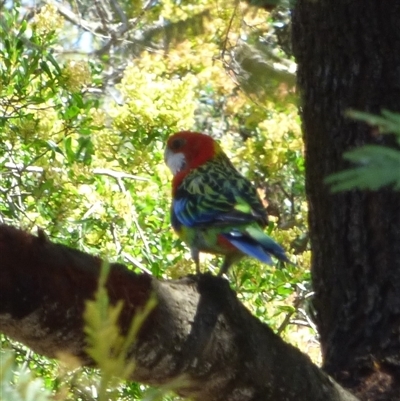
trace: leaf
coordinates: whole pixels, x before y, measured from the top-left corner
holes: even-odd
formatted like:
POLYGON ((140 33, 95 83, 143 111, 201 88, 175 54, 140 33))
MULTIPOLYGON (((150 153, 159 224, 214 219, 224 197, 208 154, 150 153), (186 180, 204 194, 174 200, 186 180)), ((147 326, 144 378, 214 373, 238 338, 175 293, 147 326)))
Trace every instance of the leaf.
POLYGON ((42 61, 40 64, 40 66, 45 73, 47 74, 50 79, 53 79, 53 76, 46 62, 42 61))
POLYGON ((76 159, 84 162, 84 164, 90 164, 92 157, 94 153, 94 147, 92 142, 90 138, 84 137, 80 137, 78 140, 78 148, 76 152, 76 159))
POLYGON ((28 25, 27 26, 27 22, 26 20, 22 20, 20 26, 20 28, 17 34, 17 36, 19 36, 23 34, 26 30, 28 25))
POLYGON ((98 401, 104 401, 110 399, 107 395, 109 388, 115 386, 118 382, 118 378, 124 379, 129 377, 134 369, 135 363, 133 359, 128 359, 129 352, 133 344, 136 340, 140 329, 151 312, 155 307, 157 303, 155 296, 150 296, 147 302, 141 310, 138 310, 131 322, 128 332, 123 336, 120 332, 120 328, 118 324, 124 303, 121 300, 114 305, 111 305, 106 287, 106 283, 110 270, 110 265, 104 262, 101 268, 98 287, 93 300, 87 300, 84 314, 86 339, 88 345, 86 349, 87 353, 94 359, 102 372, 98 401))
POLYGON ((357 167, 336 173, 331 175, 325 179, 325 183, 330 184, 332 192, 336 192, 349 190, 354 188, 376 190, 384 186, 393 185, 396 190, 400 189, 400 151, 387 147, 372 145, 367 145, 344 154, 344 158, 354 163, 359 163, 357 167))
POLYGON ((50 52, 48 55, 47 53, 47 58, 50 62, 55 68, 57 70, 58 74, 61 74, 62 72, 60 67, 58 63, 54 58, 50 52))
POLYGON ((49 139, 46 143, 46 145, 50 150, 54 151, 54 152, 64 156, 64 154, 62 150, 60 148, 54 141, 50 140, 49 139))
POLYGON ((53 399, 52 395, 48 389, 44 388, 44 384, 42 379, 36 378, 26 367, 17 365, 16 353, 7 350, 0 352, 1 367, 0 374, 0 394, 2 400, 25 401, 33 400, 38 401, 49 401, 53 399))
POLYGON ((76 156, 72 146, 72 139, 71 137, 67 137, 64 141, 64 147, 66 156, 68 161, 72 163, 73 161, 74 163, 75 159, 76 156))
POLYGON ((398 136, 400 141, 400 114, 391 112, 387 110, 382 110, 381 116, 363 112, 353 110, 349 110, 346 114, 350 117, 357 120, 363 121, 373 126, 378 126, 380 134, 394 134, 398 136))
POLYGON ((64 118, 68 120, 70 119, 74 119, 75 117, 79 115, 80 111, 79 107, 77 106, 78 105, 72 104, 65 110, 64 117, 64 118))

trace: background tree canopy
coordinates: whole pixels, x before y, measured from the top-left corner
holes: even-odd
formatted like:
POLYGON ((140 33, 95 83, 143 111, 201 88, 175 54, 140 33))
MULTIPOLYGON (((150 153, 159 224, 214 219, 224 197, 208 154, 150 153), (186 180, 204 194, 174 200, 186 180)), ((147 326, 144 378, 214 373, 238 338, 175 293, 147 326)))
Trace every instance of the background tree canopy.
MULTIPOLYGON (((0 158, 1 170, 0 225, 0 330, 45 355, 63 360, 66 370, 2 335, 1 339, 0 394, 8 399, 176 399, 169 389, 199 401, 259 400, 334 401, 364 400, 373 401, 400 400, 399 348, 400 328, 400 235, 399 156, 400 4, 387 2, 335 0, 319 1, 298 0, 292 4, 274 1, 234 2, 95 2, 0 3, 0 158), (228 281, 209 275, 186 276, 194 267, 186 248, 177 240, 169 225, 170 176, 162 160, 165 139, 177 129, 202 130, 219 140, 237 167, 256 184, 270 215, 269 233, 285 246, 297 266, 262 266, 249 259, 231 270, 228 281), (314 323, 321 346, 321 369, 296 348, 282 341, 280 335, 320 361, 312 341, 314 323), (113 375, 165 387, 154 390, 133 382, 117 380, 113 375), (304 159, 295 103, 299 104, 304 142, 304 159), (86 366, 99 366, 101 372, 76 368, 77 359, 86 366), (297 61, 296 82, 299 100, 295 93, 292 49, 297 61), (304 186, 309 207, 307 228, 304 186), (93 254, 118 263, 104 263, 93 254), (38 233, 33 236, 14 226, 38 233), (314 292, 310 291, 309 265, 314 292), (157 295, 155 307, 150 294, 157 295)), ((219 260, 205 255, 202 265, 214 273, 219 260)))
MULTIPOLYGON (((295 70, 290 41, 289 3, 263 9, 234 1, 217 4, 211 1, 120 1, 72 2, 3 2, 0 9, 0 152, 1 179, 0 222, 35 231, 38 226, 57 242, 127 264, 135 271, 148 273, 161 278, 174 278, 193 272, 194 267, 187 249, 172 232, 169 221, 170 176, 163 162, 163 149, 166 137, 178 129, 202 130, 219 140, 239 170, 256 184, 270 215, 269 233, 288 250, 298 266, 264 266, 246 259, 231 271, 230 280, 239 297, 256 316, 273 327, 288 340, 319 359, 307 303, 309 295, 309 259, 302 143, 296 106, 295 70)), ((55 363, 37 355, 2 335, 2 347, 15 349, 16 363, 31 368, 33 376, 41 376, 43 383, 32 382, 29 373, 14 374, 12 357, 7 357, 1 380, 9 399, 27 400, 27 386, 40 399, 48 399, 38 388, 43 385, 62 399, 101 399, 101 374, 91 370, 65 373, 55 363)), ((126 382, 112 385, 115 399, 143 399, 150 396, 147 388, 136 383, 126 382)), ((215 271, 218 260, 205 255, 209 271, 215 271)), ((150 397, 168 397, 157 392, 150 397)))

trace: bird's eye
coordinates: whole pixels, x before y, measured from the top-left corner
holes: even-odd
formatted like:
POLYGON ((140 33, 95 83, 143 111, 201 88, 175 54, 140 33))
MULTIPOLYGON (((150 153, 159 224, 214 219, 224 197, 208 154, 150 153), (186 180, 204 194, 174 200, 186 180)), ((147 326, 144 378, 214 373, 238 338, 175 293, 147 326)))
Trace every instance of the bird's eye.
POLYGON ((171 142, 170 147, 173 150, 180 150, 186 142, 185 139, 181 138, 176 138, 178 139, 175 139, 171 142))

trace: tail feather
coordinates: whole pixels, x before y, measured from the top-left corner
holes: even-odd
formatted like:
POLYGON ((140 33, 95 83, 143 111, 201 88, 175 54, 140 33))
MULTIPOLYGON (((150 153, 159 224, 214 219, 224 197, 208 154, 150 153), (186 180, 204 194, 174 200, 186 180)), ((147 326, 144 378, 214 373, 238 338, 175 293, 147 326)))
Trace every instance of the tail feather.
POLYGON ((244 237, 234 237, 229 234, 222 234, 224 238, 225 238, 233 245, 242 252, 247 255, 255 258, 264 263, 269 264, 273 263, 271 258, 269 254, 265 252, 262 246, 261 246, 248 238, 244 237))
POLYGON ((249 256, 253 257, 266 264, 272 264, 271 255, 280 260, 287 263, 295 264, 289 260, 282 246, 281 246, 271 238, 264 233, 261 229, 249 226, 243 231, 245 232, 233 231, 221 235, 225 238, 241 251, 249 256))
POLYGON ((285 251, 282 246, 277 243, 272 238, 265 234, 262 230, 257 227, 250 226, 246 228, 246 233, 263 247, 266 251, 270 253, 279 260, 292 264, 295 264, 290 261, 286 255, 285 251))

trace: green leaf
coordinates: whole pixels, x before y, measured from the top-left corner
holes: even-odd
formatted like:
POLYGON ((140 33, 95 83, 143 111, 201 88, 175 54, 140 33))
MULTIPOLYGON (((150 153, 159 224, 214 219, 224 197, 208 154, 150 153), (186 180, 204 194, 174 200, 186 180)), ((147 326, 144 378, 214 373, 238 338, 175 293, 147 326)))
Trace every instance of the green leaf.
POLYGON ((75 161, 75 153, 72 147, 72 139, 71 137, 67 137, 64 141, 64 147, 67 158, 68 161, 71 162, 75 161))
POLYGON ((94 147, 92 142, 90 138, 86 137, 80 137, 78 140, 78 149, 76 152, 76 159, 82 160, 85 165, 90 164, 92 157, 94 153, 94 147))
POLYGON ((49 139, 46 143, 47 147, 51 150, 62 155, 64 155, 63 151, 60 148, 54 141, 50 140, 49 139))
POLYGON ((49 401, 53 399, 52 394, 48 390, 44 388, 42 379, 35 378, 33 374, 24 366, 19 366, 16 362, 16 356, 14 352, 8 350, 4 351, 0 351, 1 368, 0 373, 0 393, 3 400, 26 401, 30 400, 43 401, 49 401))
POLYGON ((19 31, 17 35, 19 36, 25 32, 27 28, 27 22, 26 20, 22 20, 21 23, 19 31))
POLYGON ((398 136, 400 141, 400 114, 391 112, 387 110, 382 110, 381 116, 359 111, 351 110, 346 113, 348 117, 358 120, 363 121, 373 126, 378 126, 380 134, 394 134, 398 136))
POLYGON ((354 189, 354 188, 376 190, 384 186, 393 185, 396 190, 400 189, 400 151, 387 147, 372 145, 367 145, 344 154, 344 158, 360 165, 354 168, 336 173, 331 175, 325 179, 326 183, 331 185, 332 192, 336 192, 354 189))
POLYGON ((81 93, 74 92, 71 97, 74 103, 75 103, 75 107, 79 108, 80 109, 84 108, 85 104, 81 93))
POLYGON ((71 104, 65 111, 64 118, 67 119, 72 119, 79 115, 80 111, 79 107, 74 104, 71 104))
POLYGON ((53 79, 53 76, 51 72, 49 67, 46 62, 42 61, 40 64, 40 66, 45 73, 47 74, 50 79, 53 79))
POLYGON ((19 39, 16 39, 15 47, 17 51, 18 49, 18 53, 21 53, 24 48, 24 44, 22 40, 18 38, 19 39))
POLYGON ((60 67, 58 63, 54 58, 50 52, 48 55, 47 53, 47 58, 52 65, 54 66, 58 73, 59 74, 63 73, 62 72, 60 67))

